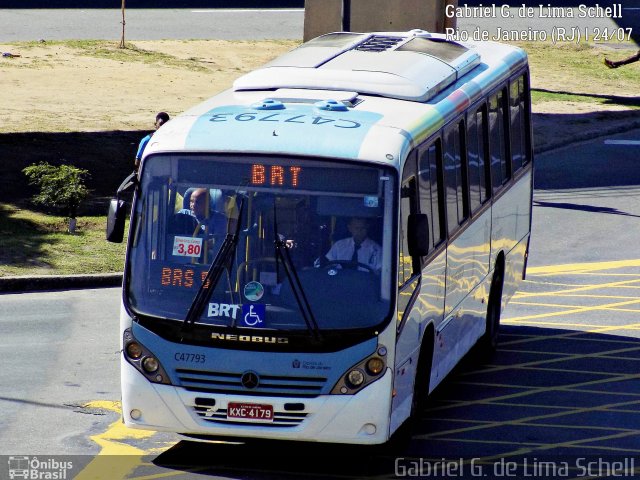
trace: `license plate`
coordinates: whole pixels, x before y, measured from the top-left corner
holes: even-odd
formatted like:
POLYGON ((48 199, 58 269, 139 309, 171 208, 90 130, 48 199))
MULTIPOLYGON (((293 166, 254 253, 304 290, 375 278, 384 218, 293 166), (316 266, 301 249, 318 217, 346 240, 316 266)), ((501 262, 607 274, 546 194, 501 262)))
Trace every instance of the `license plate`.
POLYGON ((269 422, 273 421, 273 406, 264 404, 233 403, 229 403, 227 409, 227 418, 234 419, 240 419, 245 421, 264 422, 269 422))

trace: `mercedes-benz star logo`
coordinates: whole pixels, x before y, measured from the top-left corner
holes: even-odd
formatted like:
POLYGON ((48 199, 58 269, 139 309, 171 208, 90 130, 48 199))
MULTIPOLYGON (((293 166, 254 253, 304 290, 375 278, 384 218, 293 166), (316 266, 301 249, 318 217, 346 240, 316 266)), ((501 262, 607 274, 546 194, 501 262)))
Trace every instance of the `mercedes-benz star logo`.
POLYGON ((241 383, 244 387, 248 389, 252 389, 256 388, 259 384, 259 376, 255 372, 249 371, 243 374, 241 378, 241 383))

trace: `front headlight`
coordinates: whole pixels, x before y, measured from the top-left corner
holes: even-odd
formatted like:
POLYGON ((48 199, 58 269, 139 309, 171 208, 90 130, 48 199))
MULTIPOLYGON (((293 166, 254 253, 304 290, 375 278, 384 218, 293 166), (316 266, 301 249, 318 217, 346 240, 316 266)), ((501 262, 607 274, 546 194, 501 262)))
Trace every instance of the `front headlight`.
POLYGON ((159 363, 157 359, 153 357, 146 357, 142 362, 142 366, 143 368, 146 372, 151 373, 156 372, 159 368, 159 363))
POLYGON ((381 378, 386 368, 386 357, 387 349, 383 346, 379 346, 376 352, 350 368, 333 387, 331 393, 334 394, 354 394, 371 383, 381 378))
POLYGON ((366 369, 369 374, 374 375, 379 375, 384 369, 385 364, 381 359, 377 357, 373 357, 367 361, 366 365, 366 369))
POLYGON ((157 357, 147 348, 138 341, 132 334, 131 329, 126 329, 123 334, 123 350, 124 358, 135 368, 144 375, 150 381, 154 383, 170 384, 169 378, 157 357))
POLYGON ((352 387, 356 388, 360 386, 364 383, 365 379, 365 375, 362 371, 358 369, 354 369, 348 373, 347 378, 348 382, 352 387))
POLYGON ((140 344, 136 342, 133 341, 126 345, 126 353, 130 358, 134 359, 138 359, 142 356, 143 350, 140 344))

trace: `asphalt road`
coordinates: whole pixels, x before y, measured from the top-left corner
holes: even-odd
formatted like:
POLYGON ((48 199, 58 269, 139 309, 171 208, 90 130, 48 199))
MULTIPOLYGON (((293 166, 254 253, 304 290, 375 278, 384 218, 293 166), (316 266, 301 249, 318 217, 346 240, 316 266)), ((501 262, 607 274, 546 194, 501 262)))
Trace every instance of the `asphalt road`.
MULTIPOLYGON (((130 9, 126 11, 126 40, 190 39, 219 39, 230 40, 303 39, 304 9, 235 10, 224 9, 130 9)), ((122 17, 120 9, 107 9, 19 10, 0 10, 0 42, 46 40, 91 39, 120 39, 122 30, 122 17)))
MULTIPOLYGON (((126 13, 126 39, 131 40, 183 39, 224 39, 228 40, 303 39, 304 9, 128 9, 126 13)), ((79 39, 120 39, 122 27, 121 11, 117 9, 55 9, 51 10, 23 9, 0 9, 0 42, 79 39)), ((574 28, 588 33, 591 38, 599 33, 601 41, 610 41, 609 34, 617 36, 619 27, 632 29, 635 35, 640 35, 640 0, 628 0, 624 2, 621 19, 588 17, 584 18, 561 18, 570 9, 576 17, 580 14, 574 5, 578 2, 546 2, 542 5, 565 5, 560 12, 535 9, 533 18, 521 15, 518 7, 512 7, 506 12, 508 16, 504 19, 499 8, 495 14, 483 16, 477 13, 464 14, 458 18, 458 29, 473 35, 474 31, 486 32, 493 38, 500 28, 508 32, 545 32, 550 40, 555 28, 563 27, 568 33, 574 28), (606 28, 607 36, 603 37, 606 28)), ((519 6, 523 2, 511 2, 519 6)), ((604 5, 612 2, 600 2, 604 5)))
POLYGON ((96 417, 84 414, 83 405, 93 400, 115 400, 119 399, 118 314, 119 289, 111 289, 46 292, 0 296, 0 356, 2 360, 0 371, 0 447, 3 455, 24 452, 59 454, 98 453, 99 447, 87 439, 96 423, 96 417))
POLYGON ((640 150, 640 129, 539 155, 536 159, 533 228, 528 277, 503 314, 498 354, 488 363, 471 356, 437 389, 407 448, 394 452, 310 444, 257 443, 243 444, 198 444, 172 435, 123 429, 118 416, 118 313, 120 293, 118 289, 87 290, 0 295, 0 353, 3 359, 0 380, 0 455, 36 455, 77 454, 74 475, 81 471, 79 478, 189 478, 277 479, 320 478, 393 478, 420 461, 433 468, 439 459, 476 458, 475 462, 448 466, 470 474, 472 468, 488 478, 506 477, 500 469, 523 467, 523 456, 532 461, 556 454, 555 461, 567 461, 572 469, 557 478, 573 478, 582 472, 578 459, 629 459, 640 451, 640 386, 638 368, 640 357, 640 272, 640 246, 637 242, 640 218, 640 173, 636 165, 640 150))

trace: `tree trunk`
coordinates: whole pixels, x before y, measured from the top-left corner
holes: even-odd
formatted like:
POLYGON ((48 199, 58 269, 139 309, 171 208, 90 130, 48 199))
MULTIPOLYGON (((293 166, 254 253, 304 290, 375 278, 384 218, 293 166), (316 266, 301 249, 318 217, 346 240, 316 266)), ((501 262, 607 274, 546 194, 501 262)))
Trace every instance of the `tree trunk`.
POLYGON ((122 34, 120 43, 119 48, 126 48, 125 45, 125 0, 122 0, 121 6, 122 14, 122 34))
POLYGON ((70 219, 69 217, 69 222, 68 233, 73 234, 75 234, 76 230, 77 223, 77 219, 75 217, 71 217, 70 219))

